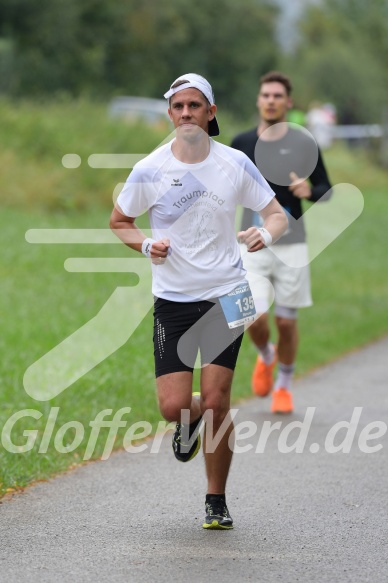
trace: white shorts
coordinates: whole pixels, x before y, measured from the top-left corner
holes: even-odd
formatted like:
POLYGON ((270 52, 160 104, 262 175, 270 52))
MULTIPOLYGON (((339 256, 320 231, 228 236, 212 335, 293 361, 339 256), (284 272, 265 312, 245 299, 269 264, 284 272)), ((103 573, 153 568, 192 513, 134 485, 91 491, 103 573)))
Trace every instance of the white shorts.
POLYGON ((310 280, 310 272, 308 258, 308 248, 306 243, 297 243, 288 245, 276 245, 276 255, 269 247, 249 254, 245 245, 240 245, 240 248, 244 266, 247 271, 246 277, 251 288, 257 312, 262 313, 268 311, 273 301, 279 306, 290 308, 299 308, 311 306, 312 302, 310 280), (296 264, 304 265, 302 267, 289 267, 296 264))

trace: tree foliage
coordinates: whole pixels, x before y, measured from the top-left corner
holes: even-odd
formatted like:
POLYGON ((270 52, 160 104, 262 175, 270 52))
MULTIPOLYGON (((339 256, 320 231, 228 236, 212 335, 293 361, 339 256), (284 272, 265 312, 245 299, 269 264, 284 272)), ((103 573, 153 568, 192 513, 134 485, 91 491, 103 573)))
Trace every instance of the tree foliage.
POLYGON ((78 0, 2 0, 0 7, 0 72, 6 72, 6 80, 0 84, 0 91, 14 95, 38 95, 65 92, 73 96, 84 94, 96 97, 105 97, 114 93, 161 97, 173 80, 182 73, 192 71, 208 76, 215 90, 217 101, 242 113, 253 107, 259 75, 277 64, 278 51, 274 38, 276 10, 263 0, 197 0, 194 4, 188 0, 78 0))
POLYGON ((388 60, 388 0, 375 0, 368 2, 361 0, 325 0, 306 11, 300 25, 300 41, 294 54, 283 63, 295 80, 302 105, 306 108, 311 100, 316 99, 333 102, 337 106, 339 119, 351 118, 357 122, 380 122, 383 108, 388 105, 388 70, 386 64, 388 60))
POLYGON ((299 44, 291 55, 282 56, 274 34, 277 17, 275 0, 196 0, 195 4, 188 0, 2 0, 0 4, 0 93, 17 97, 66 94, 104 100, 118 94, 147 96, 160 98, 174 79, 183 72, 197 72, 209 78, 214 88, 218 104, 242 118, 255 115, 255 101, 259 77, 270 69, 280 68, 290 75, 295 85, 294 95, 300 107, 306 108, 312 100, 331 101, 336 105, 340 119, 349 113, 359 122, 379 122, 388 93, 388 0, 324 0, 310 4, 299 23, 299 44))

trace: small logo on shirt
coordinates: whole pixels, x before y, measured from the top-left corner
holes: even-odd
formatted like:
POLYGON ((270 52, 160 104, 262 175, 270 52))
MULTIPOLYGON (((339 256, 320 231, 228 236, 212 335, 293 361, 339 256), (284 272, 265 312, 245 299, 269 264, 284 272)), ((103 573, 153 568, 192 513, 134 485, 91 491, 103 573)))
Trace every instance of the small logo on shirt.
POLYGON ((290 153, 290 150, 289 149, 281 148, 280 150, 280 154, 285 155, 290 153))
POLYGON ((178 179, 173 179, 173 183, 172 181, 171 186, 182 186, 182 184, 180 180, 178 179))

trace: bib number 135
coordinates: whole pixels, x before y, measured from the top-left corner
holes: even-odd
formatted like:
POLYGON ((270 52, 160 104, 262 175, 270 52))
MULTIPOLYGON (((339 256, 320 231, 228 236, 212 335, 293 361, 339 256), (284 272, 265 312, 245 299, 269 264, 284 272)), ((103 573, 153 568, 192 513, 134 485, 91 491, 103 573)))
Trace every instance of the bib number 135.
POLYGON ((254 321, 256 313, 255 306, 251 291, 248 283, 244 282, 229 293, 219 298, 220 303, 222 307, 229 328, 235 328, 239 326, 245 325, 254 321))
POLYGON ((247 312, 255 309, 254 301, 252 296, 246 297, 240 298, 235 302, 241 314, 243 314, 247 312))

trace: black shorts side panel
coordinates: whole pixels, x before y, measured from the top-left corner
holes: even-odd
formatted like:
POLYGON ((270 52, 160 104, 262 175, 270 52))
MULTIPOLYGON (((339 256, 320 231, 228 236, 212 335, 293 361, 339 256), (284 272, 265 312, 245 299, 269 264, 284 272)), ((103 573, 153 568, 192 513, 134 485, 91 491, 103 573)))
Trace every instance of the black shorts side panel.
POLYGON ((243 327, 230 330, 227 324, 218 300, 187 303, 173 302, 159 298, 155 300, 154 311, 154 346, 155 368, 156 377, 173 372, 186 371, 192 372, 199 349, 201 356, 201 364, 216 364, 234 370, 242 340, 243 327))

